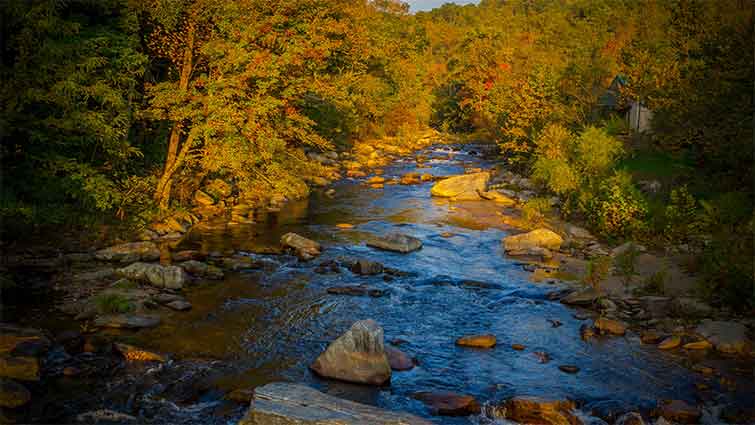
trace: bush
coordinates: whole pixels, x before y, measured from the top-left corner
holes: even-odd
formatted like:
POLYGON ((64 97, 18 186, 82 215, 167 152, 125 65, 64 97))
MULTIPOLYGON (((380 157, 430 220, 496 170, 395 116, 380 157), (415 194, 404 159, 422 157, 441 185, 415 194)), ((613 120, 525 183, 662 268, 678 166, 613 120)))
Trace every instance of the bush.
POLYGON ((700 289, 703 296, 713 303, 720 303, 742 310, 755 307, 755 272, 753 262, 753 220, 748 223, 738 226, 733 231, 725 230, 714 235, 712 240, 705 246, 699 260, 701 274, 700 289))
POLYGON ((665 224, 663 232, 665 238, 672 243, 679 243, 687 241, 691 235, 700 231, 702 226, 698 213, 697 201, 688 191, 686 187, 683 186, 677 189, 673 189, 670 194, 669 204, 665 207, 664 216, 665 224))
POLYGON ((598 292, 601 290, 601 284, 608 276, 611 265, 611 258, 607 256, 602 256, 591 259, 587 264, 587 268, 586 273, 582 280, 584 284, 588 285, 598 292))
POLYGON ((127 297, 117 294, 101 294, 95 300, 98 311, 103 314, 112 314, 127 313, 133 310, 134 306, 127 297))
POLYGON ((563 159, 551 159, 542 157, 537 159, 533 166, 533 172, 531 176, 534 181, 544 186, 549 190, 559 195, 566 195, 575 191, 579 188, 580 180, 579 174, 563 159))
POLYGON ((646 279, 643 286, 640 291, 642 294, 653 295, 663 295, 665 292, 665 285, 668 278, 668 272, 665 268, 654 273, 646 279))
POLYGON ((643 196, 633 184, 629 175, 618 171, 616 174, 599 185, 595 196, 586 197, 586 211, 589 219, 597 231, 607 237, 620 238, 641 236, 646 228, 647 203, 643 196))
POLYGON ((617 272, 623 279, 625 287, 628 287, 632 279, 636 274, 636 260, 639 255, 639 251, 635 245, 632 242, 627 249, 619 254, 614 259, 614 264, 617 272))
POLYGON ((606 174, 623 153, 623 147, 620 141, 613 137, 607 134, 604 130, 593 127, 586 127, 575 141, 573 154, 575 163, 579 171, 587 178, 592 180, 606 174))
POLYGON ((550 200, 543 198, 531 198, 526 202, 522 208, 522 215, 525 220, 535 225, 539 225, 543 223, 547 214, 551 209, 550 200))
POLYGON ((550 124, 542 131, 540 135, 535 141, 535 155, 540 158, 544 158, 552 160, 566 160, 572 143, 572 134, 562 126, 558 124, 550 124))

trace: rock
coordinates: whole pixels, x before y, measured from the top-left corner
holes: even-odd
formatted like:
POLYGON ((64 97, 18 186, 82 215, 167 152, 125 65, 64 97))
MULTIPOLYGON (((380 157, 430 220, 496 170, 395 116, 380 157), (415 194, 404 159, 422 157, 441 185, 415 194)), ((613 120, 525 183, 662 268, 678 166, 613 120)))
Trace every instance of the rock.
POLYGON ((682 348, 689 350, 706 350, 712 348, 712 344, 706 340, 701 340, 699 341, 691 342, 683 345, 682 348))
POLYGON ((383 272, 383 265, 380 263, 364 259, 358 259, 351 265, 350 269, 353 273, 363 275, 370 275, 379 274, 383 272))
POLYGON ((664 339, 659 343, 657 347, 662 350, 668 350, 678 348, 681 344, 681 337, 673 335, 675 336, 670 336, 664 339))
POLYGON ((28 337, 18 341, 13 347, 10 352, 11 356, 20 357, 41 357, 50 349, 52 342, 45 337, 41 336, 39 337, 28 337))
POLYGON ((192 260, 196 260, 202 258, 203 256, 199 251, 193 250, 183 250, 176 252, 172 253, 172 260, 175 262, 182 262, 192 260))
POLYGON ((192 304, 187 301, 183 300, 176 300, 166 304, 166 306, 174 310, 179 311, 187 311, 191 309, 192 308, 192 304))
POLYGON ((580 240, 592 240, 596 238, 587 230, 581 227, 571 224, 567 224, 564 229, 565 232, 570 238, 580 240))
POLYGON ((160 251, 155 243, 148 241, 126 243, 99 250, 95 254, 95 258, 102 261, 132 262, 139 261, 152 261, 160 259, 160 251))
POLYGON ((575 291, 560 300, 561 303, 569 305, 582 306, 591 306, 600 295, 596 290, 590 287, 588 287, 577 291, 575 291))
POLYGON ((224 199, 229 197, 232 193, 232 186, 228 183, 221 179, 214 179, 206 185, 204 190, 208 193, 220 199, 224 199))
POLYGON ((399 183, 403 185, 409 185, 418 184, 422 181, 421 178, 420 174, 415 172, 411 172, 406 174, 405 174, 400 178, 399 183))
POLYGON ((667 316, 670 308, 671 299, 667 297, 657 296, 646 296, 638 298, 643 310, 647 311, 651 318, 662 318, 667 316))
POLYGON ((131 361, 152 361, 163 362, 166 360, 161 355, 144 350, 127 344, 119 343, 115 343, 114 347, 126 360, 131 361))
POLYGON ((338 295, 361 296, 380 297, 386 294, 385 290, 378 289, 360 285, 348 285, 346 286, 330 287, 326 290, 329 294, 338 295))
POLYGON ((550 362, 551 358, 549 354, 545 352, 541 351, 537 351, 532 354, 537 358, 539 363, 544 364, 550 362))
POLYGON ((562 365, 558 366, 559 370, 563 371, 563 372, 571 374, 575 374, 579 372, 579 367, 572 365, 562 365))
POLYGON ((720 321, 705 320, 696 328, 695 332, 704 338, 714 346, 716 350, 724 353, 735 354, 745 354, 749 352, 751 346, 751 342, 747 337, 747 328, 743 323, 720 321))
POLYGON ((0 377, 7 378, 11 378, 24 381, 38 381, 40 378, 40 368, 39 361, 33 357, 16 357, 4 356, 0 358, 0 377))
POLYGON ((177 264, 180 267, 190 274, 213 280, 221 280, 225 277, 223 271, 217 267, 201 262, 194 260, 190 260, 177 264))
POLYGON ((631 248, 633 247, 638 253, 645 252, 646 248, 643 246, 630 241, 615 248, 611 251, 611 256, 615 257, 623 254, 631 248))
POLYGON ((595 336, 595 330, 593 327, 586 324, 584 324, 580 326, 580 336, 582 340, 586 341, 595 336))
POLYGON ((354 227, 354 225, 353 224, 345 223, 339 223, 335 225, 337 226, 336 227, 340 229, 350 229, 354 227))
POLYGON ((199 190, 195 193, 194 198, 195 204, 206 207, 206 206, 210 206, 214 204, 215 202, 214 198, 212 197, 208 194, 200 190, 199 190))
POLYGON ((636 412, 628 412, 623 415, 617 419, 614 425, 646 425, 645 422, 640 414, 636 412))
POLYGON ((183 269, 177 266, 165 266, 157 264, 143 263, 135 263, 120 269, 116 272, 121 276, 133 280, 146 282, 158 288, 177 289, 181 289, 186 281, 186 275, 183 269))
POLYGON ((160 320, 159 316, 143 315, 119 314, 121 315, 108 315, 97 317, 94 322, 95 326, 101 327, 124 328, 129 329, 148 328, 158 326, 161 320, 160 320))
POLYGON ((300 259, 305 260, 311 259, 321 254, 321 248, 320 244, 295 233, 287 233, 281 237, 281 244, 286 247, 292 248, 300 259))
POLYGON ((663 340, 664 338, 665 337, 661 334, 657 332, 653 331, 645 331, 641 336, 641 342, 644 344, 656 344, 663 340))
POLYGON ((516 204, 516 201, 502 193, 497 191, 482 191, 478 193, 482 199, 489 200, 501 205, 506 206, 512 206, 516 204))
POLYGON ((94 424, 102 423, 106 424, 129 422, 136 422, 137 418, 133 416, 108 409, 101 409, 99 410, 91 411, 80 414, 76 416, 77 423, 94 424))
POLYGON ((514 350, 518 351, 522 351, 526 349, 526 346, 525 346, 521 344, 512 344, 511 347, 514 350))
POLYGON ((713 311, 711 306, 697 299, 690 297, 676 297, 671 302, 671 310, 677 317, 692 318, 701 318, 710 317, 713 311))
POLYGON ((381 425, 432 425, 428 421, 406 413, 389 411, 324 394, 312 388, 300 384, 284 383, 272 383, 255 388, 253 398, 248 411, 244 418, 240 421, 239 425, 381 425))
POLYGON ((491 348, 495 346, 497 342, 495 335, 486 334, 484 335, 475 335, 465 336, 460 338, 455 341, 456 345, 465 347, 486 348, 491 348))
POLYGON ((502 406, 505 411, 505 417, 510 420, 524 424, 535 425, 582 425, 582 421, 571 412, 575 407, 574 403, 569 401, 551 400, 535 397, 516 397, 506 401, 502 406))
POLYGON ((433 181, 434 179, 433 175, 426 173, 425 173, 420 176, 421 183, 422 182, 424 182, 433 181))
POLYGON ((479 192, 485 192, 487 183, 490 178, 490 173, 486 172, 482 172, 452 177, 442 180, 435 184, 431 189, 431 195, 433 196, 450 198, 461 201, 466 200, 480 200, 479 192))
POLYGON ((160 293, 153 296, 152 299, 159 304, 167 304, 175 301, 182 300, 186 300, 182 296, 175 294, 164 293, 160 293))
POLYGON ((402 351, 398 349, 388 346, 384 347, 391 369, 397 371, 404 371, 412 369, 415 365, 412 359, 406 354, 402 351))
POLYGON ((660 403, 656 411, 657 415, 665 419, 676 423, 687 424, 698 424, 702 414, 700 409, 681 400, 673 400, 660 403))
POLYGON ((312 370, 320 376, 358 383, 377 385, 381 385, 389 381, 391 377, 391 369, 384 349, 383 330, 378 324, 371 320, 362 320, 353 324, 351 328, 328 346, 324 353, 319 356, 311 366, 312 370))
POLYGON ((413 395, 413 397, 423 402, 435 414, 443 416, 466 416, 474 414, 479 414, 481 410, 480 405, 474 397, 467 395, 459 394, 451 392, 421 392, 413 395))
POLYGON ((508 253, 514 255, 519 252, 526 252, 533 248, 544 248, 550 250, 558 250, 563 242, 562 238, 554 232, 546 229, 537 229, 530 232, 506 237, 503 240, 504 250, 508 253))
POLYGON ((253 399, 254 395, 254 389, 236 389, 225 395, 224 398, 231 401, 241 404, 248 404, 253 399))
POLYGON ((597 319, 594 323, 594 327, 602 334, 625 335, 627 326, 624 323, 614 320, 602 317, 597 319))
POLYGON ((422 242, 418 239, 404 234, 396 233, 391 233, 384 236, 374 235, 369 238, 366 242, 366 245, 371 247, 394 252, 407 253, 420 249, 422 246, 422 242))
POLYGON ((380 184, 385 183, 386 179, 384 177, 380 176, 374 176, 366 181, 367 184, 380 184))
POLYGON ((31 399, 31 393, 21 384, 9 379, 0 378, 0 407, 9 408, 14 408, 22 406, 28 403, 31 399))

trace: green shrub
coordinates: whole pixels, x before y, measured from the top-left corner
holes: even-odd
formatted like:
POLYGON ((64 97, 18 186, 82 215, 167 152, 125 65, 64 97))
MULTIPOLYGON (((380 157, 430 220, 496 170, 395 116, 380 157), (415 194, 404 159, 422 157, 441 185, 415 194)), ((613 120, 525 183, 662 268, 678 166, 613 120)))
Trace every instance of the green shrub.
POLYGON ((582 280, 584 284, 588 285, 598 292, 601 290, 601 284, 608 276, 611 265, 611 258, 607 256, 600 256, 592 259, 587 263, 586 273, 582 280))
POLYGON ((698 204, 694 197, 690 194, 685 186, 671 190, 669 202, 665 209, 664 214, 665 225, 663 232, 665 239, 673 243, 679 243, 688 241, 690 236, 701 231, 702 225, 698 212, 698 204))
POLYGON ((121 295, 111 293, 109 294, 100 294, 95 300, 98 311, 103 314, 112 314, 127 313, 133 311, 134 306, 129 299, 121 295))
POLYGON ((525 220, 535 225, 539 225, 543 223, 548 213, 551 209, 550 199, 535 197, 537 198, 532 198, 525 202, 524 206, 522 208, 522 215, 525 220))
POLYGON ((614 259, 614 264, 616 271, 622 277, 625 287, 628 287, 633 277, 637 274, 636 269, 636 260, 639 255, 639 251, 633 242, 631 243, 628 248, 619 254, 614 259))
POLYGON ((544 186, 549 190, 559 195, 566 195, 578 189, 580 184, 580 176, 568 162, 563 159, 553 159, 540 157, 535 162, 533 166, 532 178, 535 182, 544 186))
POLYGON ((535 155, 539 158, 543 158, 553 160, 566 160, 572 143, 572 134, 565 128, 558 124, 550 124, 543 130, 535 141, 535 155))
POLYGON ((597 231, 606 237, 619 238, 641 236, 646 228, 647 203, 643 196, 632 183, 629 175, 623 172, 618 172, 597 186, 597 193, 593 197, 590 193, 585 198, 585 207, 588 218, 597 231))
POLYGON ((623 153, 623 146, 620 141, 606 133, 604 130, 593 127, 586 127, 575 141, 573 155, 575 164, 580 172, 587 178, 591 180, 602 176, 609 172, 615 163, 623 153))

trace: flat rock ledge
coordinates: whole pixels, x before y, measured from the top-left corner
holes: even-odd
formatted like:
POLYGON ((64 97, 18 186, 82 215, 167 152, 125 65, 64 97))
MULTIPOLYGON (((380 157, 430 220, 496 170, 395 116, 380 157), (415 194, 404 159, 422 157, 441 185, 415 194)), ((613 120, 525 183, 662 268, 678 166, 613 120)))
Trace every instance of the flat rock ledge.
POLYGON ((271 383, 255 389, 249 410, 238 425, 432 425, 428 421, 407 413, 389 411, 331 396, 304 385, 287 383, 271 383))

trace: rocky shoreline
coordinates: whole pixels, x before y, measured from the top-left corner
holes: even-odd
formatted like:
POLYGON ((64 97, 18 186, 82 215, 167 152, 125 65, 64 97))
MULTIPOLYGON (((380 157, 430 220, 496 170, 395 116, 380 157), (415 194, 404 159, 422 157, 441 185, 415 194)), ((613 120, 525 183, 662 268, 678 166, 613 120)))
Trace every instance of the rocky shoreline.
MULTIPOLYGON (((597 286, 583 284, 592 258, 599 254, 614 260, 628 249, 643 249, 626 244, 612 248, 603 244, 583 228, 551 218, 534 226, 521 217, 521 203, 538 194, 528 180, 510 173, 470 168, 465 175, 441 179, 431 187, 431 194, 453 203, 449 210, 462 220, 519 232, 500 241, 507 255, 521 259, 523 269, 531 273, 533 282, 558 285, 548 298, 575 307, 575 318, 586 321, 576 338, 627 338, 677 355, 695 371, 725 384, 733 371, 707 365, 710 357, 750 363, 755 356, 751 341, 754 320, 713 308, 692 296, 689 278, 667 254, 643 252, 638 258, 638 276, 626 282, 612 269, 597 286), (674 267, 667 293, 642 295, 643 284, 660 267, 674 267)), ((200 282, 222 281, 227 271, 275 269, 278 264, 245 254, 176 250, 178 238, 195 226, 202 226, 214 215, 187 214, 182 221, 174 217, 142 235, 142 241, 124 243, 90 252, 67 253, 51 258, 6 258, 4 267, 48 273, 58 272, 56 286, 64 290, 64 300, 59 306, 62 312, 81 322, 80 331, 50 332, 3 324, 0 360, 2 407, 13 410, 32 400, 28 385, 35 386, 45 377, 86 375, 97 361, 97 373, 120 362, 165 362, 167 357, 93 334, 99 328, 136 329, 160 326, 160 311, 189 311, 192 307, 181 292, 200 282)), ((253 402, 243 423, 337 423, 346 414, 353 423, 426 423, 420 419, 339 400, 311 390, 274 383, 239 399, 253 402)), ((350 330, 331 343, 311 367, 321 377, 381 386, 389 382, 392 373, 413 369, 416 361, 396 347, 384 344, 382 328, 373 321, 356 322, 350 330)), ((468 395, 443 392, 429 392, 416 395, 434 414, 460 416, 483 413, 490 418, 505 418, 523 423, 582 424, 574 410, 577 406, 571 401, 516 397, 501 402, 479 401, 468 395)), ((417 184, 437 178, 413 172, 391 180, 381 177, 380 167, 436 140, 430 137, 418 140, 415 146, 398 149, 359 145, 350 160, 337 164, 331 155, 322 155, 322 164, 342 168, 347 176, 362 179, 364 185, 376 191, 389 184, 417 184)), ((654 412, 613 412, 605 418, 609 423, 635 425, 653 422, 697 423, 703 415, 702 409, 679 400, 660 400, 654 412)), ((323 250, 319 243, 290 232, 282 237, 275 253, 291 252, 302 261, 313 261, 323 250)), ((422 248, 422 241, 406 234, 374 235, 364 242, 371 247, 406 254, 422 248)), ((344 267, 359 275, 403 273, 367 259, 349 259, 331 265, 323 263, 317 268, 344 267)), ((210 207, 232 213, 227 226, 254 220, 250 212, 241 215, 238 200, 209 201, 198 193, 198 209, 210 207)), ((495 350, 496 335, 483 334, 462 336, 455 344, 472 349, 495 350)), ((331 294, 381 297, 376 287, 334 287, 331 294)), ((116 412, 103 411, 82 413, 81 422, 93 422, 96 414, 116 422, 131 422, 133 417, 116 412)), ((558 366, 565 373, 579 375, 579 368, 566 364, 558 366)), ((550 361, 548 352, 532 351, 542 363, 550 361)), ((734 412, 746 420, 754 420, 753 412, 734 412)), ((268 209, 280 208, 281 202, 269 202, 268 209)), ((421 166, 426 159, 417 155, 414 160, 421 166)), ((734 368, 733 374, 753 374, 734 368)), ((514 350, 529 351, 521 344, 514 350)))

